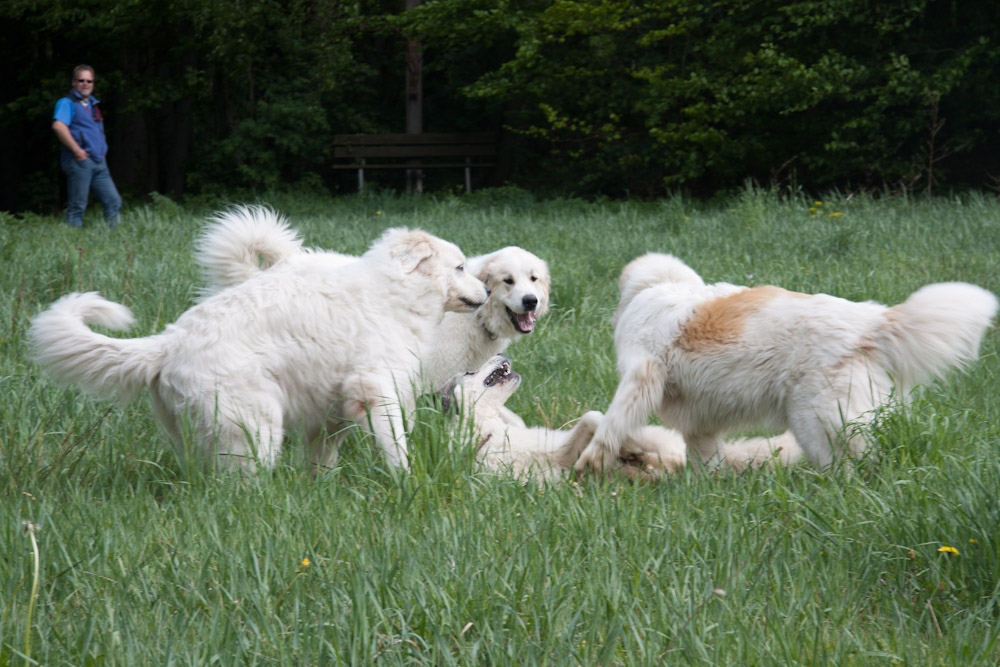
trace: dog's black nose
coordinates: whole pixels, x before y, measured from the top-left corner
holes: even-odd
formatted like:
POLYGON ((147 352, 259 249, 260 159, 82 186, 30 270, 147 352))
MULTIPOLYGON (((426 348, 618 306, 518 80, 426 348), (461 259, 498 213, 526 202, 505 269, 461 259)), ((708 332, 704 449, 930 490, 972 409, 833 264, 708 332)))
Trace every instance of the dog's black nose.
POLYGON ((525 295, 522 300, 522 304, 526 311, 530 311, 534 310, 537 305, 538 301, 537 297, 534 295, 525 295))

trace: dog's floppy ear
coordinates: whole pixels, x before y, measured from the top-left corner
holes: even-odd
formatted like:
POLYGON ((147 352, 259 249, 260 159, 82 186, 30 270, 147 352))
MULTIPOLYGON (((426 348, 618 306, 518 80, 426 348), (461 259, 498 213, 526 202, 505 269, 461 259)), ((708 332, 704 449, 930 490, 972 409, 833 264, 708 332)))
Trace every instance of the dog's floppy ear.
POLYGON ((538 307, 536 309, 536 314, 541 317, 548 312, 549 306, 549 296, 551 288, 551 275, 547 263, 541 260, 540 268, 541 270, 538 276, 538 281, 541 285, 538 307))
POLYGON ((452 411, 455 397, 455 391, 461 376, 456 375, 441 388, 438 393, 438 398, 440 406, 442 412, 446 414, 452 411))
POLYGON ((430 236, 420 231, 410 231, 393 240, 390 251, 393 259, 399 263, 404 272, 411 273, 419 268, 421 263, 436 255, 436 249, 430 236))
POLYGON ((474 275, 487 286, 492 289, 493 277, 493 261, 497 253, 493 252, 482 256, 468 258, 466 261, 466 270, 470 273, 474 275))

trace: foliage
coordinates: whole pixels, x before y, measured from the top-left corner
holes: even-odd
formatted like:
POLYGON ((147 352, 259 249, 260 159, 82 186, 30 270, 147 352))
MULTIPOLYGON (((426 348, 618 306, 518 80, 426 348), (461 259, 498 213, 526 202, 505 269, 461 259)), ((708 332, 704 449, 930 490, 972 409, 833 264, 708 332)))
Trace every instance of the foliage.
POLYGON ((664 187, 701 186, 709 190, 741 183, 749 175, 763 181, 788 179, 792 170, 812 186, 915 183, 929 178, 928 129, 940 116, 951 123, 939 142, 954 150, 979 144, 998 120, 996 103, 970 104, 973 95, 999 101, 983 84, 1000 63, 1000 47, 995 40, 1000 19, 994 7, 942 2, 695 2, 691 0, 504 2, 428 2, 406 19, 428 47, 448 50, 460 44, 514 43, 514 55, 467 86, 467 95, 510 104, 509 127, 548 146, 557 180, 605 191, 662 192, 664 187))
POLYGON ((419 40, 424 51, 424 125, 427 131, 506 130, 497 178, 542 192, 654 196, 676 188, 706 194, 737 187, 748 178, 787 186, 932 190, 936 186, 987 183, 999 173, 1000 92, 993 83, 1000 72, 1000 11, 991 3, 956 3, 939 0, 869 2, 637 0, 429 0, 407 12, 400 2, 239 1, 81 0, 70 5, 52 0, 10 0, 0 5, 0 38, 7 44, 13 83, 0 92, 0 132, 18 159, 0 175, 0 208, 56 207, 59 199, 54 139, 43 127, 72 67, 82 61, 95 65, 112 135, 112 167, 123 190, 134 194, 224 191, 232 186, 257 190, 302 181, 349 188, 353 181, 330 166, 332 135, 339 132, 397 132, 403 129, 406 40, 419 40))

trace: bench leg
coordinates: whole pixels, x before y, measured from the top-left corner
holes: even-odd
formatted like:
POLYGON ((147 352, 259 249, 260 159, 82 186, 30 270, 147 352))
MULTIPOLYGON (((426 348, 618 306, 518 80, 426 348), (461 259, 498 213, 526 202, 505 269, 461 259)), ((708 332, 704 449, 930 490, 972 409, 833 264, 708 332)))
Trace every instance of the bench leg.
POLYGON ((363 191, 364 187, 364 169, 365 159, 361 157, 360 162, 361 166, 358 170, 358 190, 359 192, 363 191))
POLYGON ((471 187, 471 167, 467 165, 472 161, 470 157, 466 157, 467 166, 465 168, 465 185, 466 193, 470 194, 472 190, 471 187))

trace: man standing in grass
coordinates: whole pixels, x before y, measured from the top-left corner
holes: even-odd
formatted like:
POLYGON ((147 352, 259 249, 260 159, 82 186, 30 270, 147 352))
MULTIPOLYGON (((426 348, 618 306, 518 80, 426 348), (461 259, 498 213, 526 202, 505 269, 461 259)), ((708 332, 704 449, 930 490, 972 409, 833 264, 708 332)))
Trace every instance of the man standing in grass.
POLYGON ((67 177, 68 203, 66 221, 72 227, 81 227, 91 188, 104 208, 104 216, 112 230, 117 222, 122 201, 109 172, 106 161, 108 147, 105 136, 102 113, 98 107, 99 101, 92 96, 95 78, 93 67, 79 64, 74 70, 72 78, 72 88, 68 95, 57 101, 53 116, 52 128, 62 145, 60 164, 67 177))

